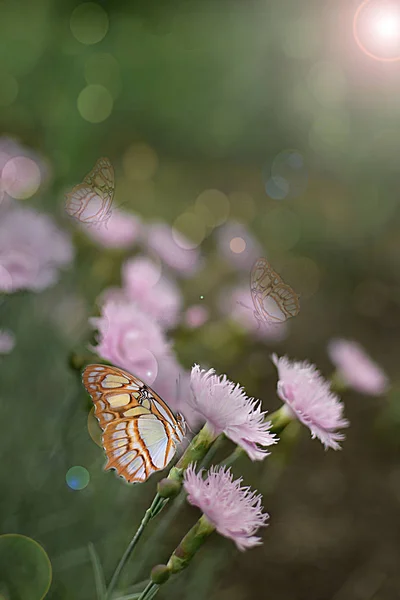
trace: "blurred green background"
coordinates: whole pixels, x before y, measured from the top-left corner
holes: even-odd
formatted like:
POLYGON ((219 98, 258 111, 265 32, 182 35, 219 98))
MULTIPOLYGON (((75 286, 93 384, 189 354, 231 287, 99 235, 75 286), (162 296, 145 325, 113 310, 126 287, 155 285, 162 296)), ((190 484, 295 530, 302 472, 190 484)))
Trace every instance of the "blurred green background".
MULTIPOLYGON (((274 266, 301 296, 301 313, 291 322, 289 336, 279 343, 258 341, 239 331, 215 309, 222 289, 237 278, 215 249, 215 232, 209 231, 200 246, 206 262, 202 271, 182 283, 186 307, 202 296, 213 317, 201 330, 172 335, 180 361, 187 369, 195 362, 212 366, 240 383, 270 411, 280 406, 275 393, 276 374, 269 357, 272 351, 315 362, 327 377, 332 371, 325 345, 333 335, 357 339, 387 371, 393 384, 388 398, 363 397, 351 391, 343 394, 350 425, 342 452, 324 451, 305 429, 287 467, 278 478, 279 449, 261 465, 243 459, 233 470, 265 495, 264 506, 272 516, 261 547, 241 555, 229 541, 215 536, 187 572, 164 587, 158 597, 222 600, 269 598, 276 600, 391 600, 400 594, 399 549, 400 468, 399 463, 400 401, 397 371, 400 327, 400 231, 399 190, 400 120, 400 62, 373 61, 355 43, 352 29, 357 3, 282 0, 142 2, 0 1, 0 133, 13 136, 46 158, 51 174, 48 186, 23 203, 53 215, 63 229, 77 230, 63 215, 63 193, 80 180, 101 156, 109 156, 117 171, 116 203, 148 220, 164 220, 171 224, 192 207, 200 192, 217 188, 229 199, 230 218, 244 223, 258 239, 274 266), (287 166, 285 150, 295 149, 305 162, 298 173, 287 166)), ((76 255, 73 268, 53 287, 40 294, 20 292, 2 299, 0 325, 16 333, 16 349, 0 361, 0 531, 32 537, 48 553, 53 573, 48 599, 76 600, 96 598, 87 544, 94 542, 108 578, 155 491, 156 476, 140 486, 126 486, 111 473, 103 473, 104 455, 88 434, 87 419, 90 403, 68 361, 71 353, 86 346, 92 335, 86 320, 96 312, 95 299, 104 287, 119 282, 119 268, 125 253, 103 251, 75 231, 76 255), (86 468, 91 480, 83 490, 73 490, 66 485, 66 472, 75 465, 86 468)), ((39 600, 47 588, 48 566, 38 545, 19 542, 16 561, 0 564, 0 578, 31 579, 32 584, 10 592, 0 582, 0 599, 39 600), (28 573, 35 563, 35 577, 28 573)), ((151 523, 142 546, 125 573, 126 586, 145 578, 152 565, 165 560, 198 515, 195 509, 185 507, 162 540, 150 541, 158 522, 151 523)))

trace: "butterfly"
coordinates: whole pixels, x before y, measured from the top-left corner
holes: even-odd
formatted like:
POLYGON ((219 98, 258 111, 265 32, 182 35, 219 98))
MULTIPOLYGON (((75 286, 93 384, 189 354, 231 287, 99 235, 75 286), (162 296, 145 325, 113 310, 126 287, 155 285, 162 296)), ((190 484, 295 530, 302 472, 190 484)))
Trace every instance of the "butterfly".
POLYGON ((297 315, 300 309, 299 297, 290 286, 284 283, 281 278, 272 268, 266 258, 259 258, 255 263, 251 272, 251 281, 250 288, 253 304, 255 309, 254 314, 259 323, 282 323, 289 318, 297 315))
POLYGON ((94 364, 86 367, 83 373, 83 384, 94 402, 95 414, 102 430, 102 443, 108 459, 105 470, 113 469, 128 482, 143 482, 154 472, 164 469, 174 456, 177 445, 182 442, 186 429, 185 418, 180 414, 174 415, 165 402, 148 386, 136 377, 119 368, 104 365, 94 364))
POLYGON ((114 170, 108 158, 99 158, 94 167, 84 179, 82 183, 75 186, 65 197, 65 209, 68 214, 79 221, 87 225, 95 224, 100 225, 106 223, 111 215, 111 209, 115 191, 114 170))

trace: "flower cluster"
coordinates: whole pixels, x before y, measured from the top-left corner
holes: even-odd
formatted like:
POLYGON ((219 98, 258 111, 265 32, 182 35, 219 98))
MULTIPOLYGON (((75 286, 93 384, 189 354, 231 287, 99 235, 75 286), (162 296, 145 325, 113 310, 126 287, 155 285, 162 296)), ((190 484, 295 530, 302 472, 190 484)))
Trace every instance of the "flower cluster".
POLYGON ((21 208, 12 206, 1 211, 0 228, 0 291, 11 293, 20 290, 30 290, 38 292, 54 284, 58 279, 58 268, 66 267, 71 263, 73 256, 73 248, 69 236, 58 228, 52 219, 48 216, 29 208, 21 208))

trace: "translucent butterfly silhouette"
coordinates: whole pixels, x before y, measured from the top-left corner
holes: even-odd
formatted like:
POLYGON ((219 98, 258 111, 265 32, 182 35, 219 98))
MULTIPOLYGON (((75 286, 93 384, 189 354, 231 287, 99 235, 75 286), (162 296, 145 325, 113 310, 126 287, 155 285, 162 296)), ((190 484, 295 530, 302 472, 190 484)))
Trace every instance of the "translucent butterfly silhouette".
POLYGON ((105 469, 113 469, 128 482, 143 482, 154 472, 164 469, 174 456, 178 444, 182 442, 186 429, 186 422, 181 414, 174 415, 165 402, 154 391, 138 378, 117 367, 96 364, 87 366, 83 373, 83 384, 93 400, 95 407, 95 414, 102 430, 102 443, 108 459, 105 469))
POLYGON ((87 225, 100 225, 106 223, 111 216, 115 187, 114 170, 112 165, 108 158, 99 158, 91 172, 84 178, 83 183, 76 185, 65 197, 65 210, 70 216, 87 225))
POLYGON ((254 307, 254 315, 260 324, 268 324, 281 323, 285 322, 288 318, 296 316, 300 310, 299 297, 290 286, 284 283, 281 278, 272 268, 266 258, 259 258, 255 263, 251 272, 251 280, 250 287, 251 295, 254 307))

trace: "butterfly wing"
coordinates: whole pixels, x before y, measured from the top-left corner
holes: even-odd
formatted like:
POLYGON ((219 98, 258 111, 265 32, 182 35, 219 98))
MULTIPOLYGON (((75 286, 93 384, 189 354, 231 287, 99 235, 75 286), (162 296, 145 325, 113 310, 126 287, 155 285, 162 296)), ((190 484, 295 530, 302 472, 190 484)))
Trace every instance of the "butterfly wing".
POLYGON ((66 212, 71 216, 88 225, 106 223, 110 217, 115 188, 114 174, 114 170, 108 158, 100 158, 90 173, 84 178, 83 183, 74 187, 71 192, 66 194, 65 203, 66 212))
POLYGON ((114 193, 115 187, 114 169, 109 159, 103 157, 98 159, 94 167, 84 179, 84 183, 92 187, 97 190, 107 190, 108 193, 114 193))
POLYGON ((90 365, 83 371, 83 383, 86 389, 91 396, 95 406, 95 415, 99 422, 100 426, 103 430, 106 428, 107 424, 116 419, 138 415, 143 413, 144 406, 138 400, 141 396, 141 389, 146 387, 142 381, 123 370, 115 367, 110 367, 106 365, 90 365))
POLYGON ((150 413, 127 419, 119 419, 110 423, 106 428, 103 434, 103 444, 108 460, 105 469, 115 469, 119 475, 125 478, 127 482, 144 482, 152 473, 165 468, 175 454, 176 444, 171 426, 159 419, 150 413))
POLYGON ((103 431, 103 444, 108 460, 106 469, 113 468, 129 482, 144 481, 154 472, 164 468, 171 460, 175 452, 176 446, 182 439, 185 433, 184 424, 180 415, 175 416, 163 400, 141 380, 121 369, 104 365, 90 365, 83 371, 83 383, 93 400, 95 407, 95 414, 103 431))
POLYGON ((253 267, 251 274, 251 294, 257 320, 269 323, 281 323, 285 321, 290 317, 296 316, 300 310, 299 299, 297 295, 290 286, 284 283, 281 278, 273 269, 266 258, 261 258, 256 261, 253 267))
POLYGON ((66 194, 65 203, 66 212, 71 216, 85 224, 98 224, 106 222, 111 214, 110 210, 111 202, 109 198, 99 194, 91 187, 85 184, 79 184, 72 189, 72 191, 66 194))

